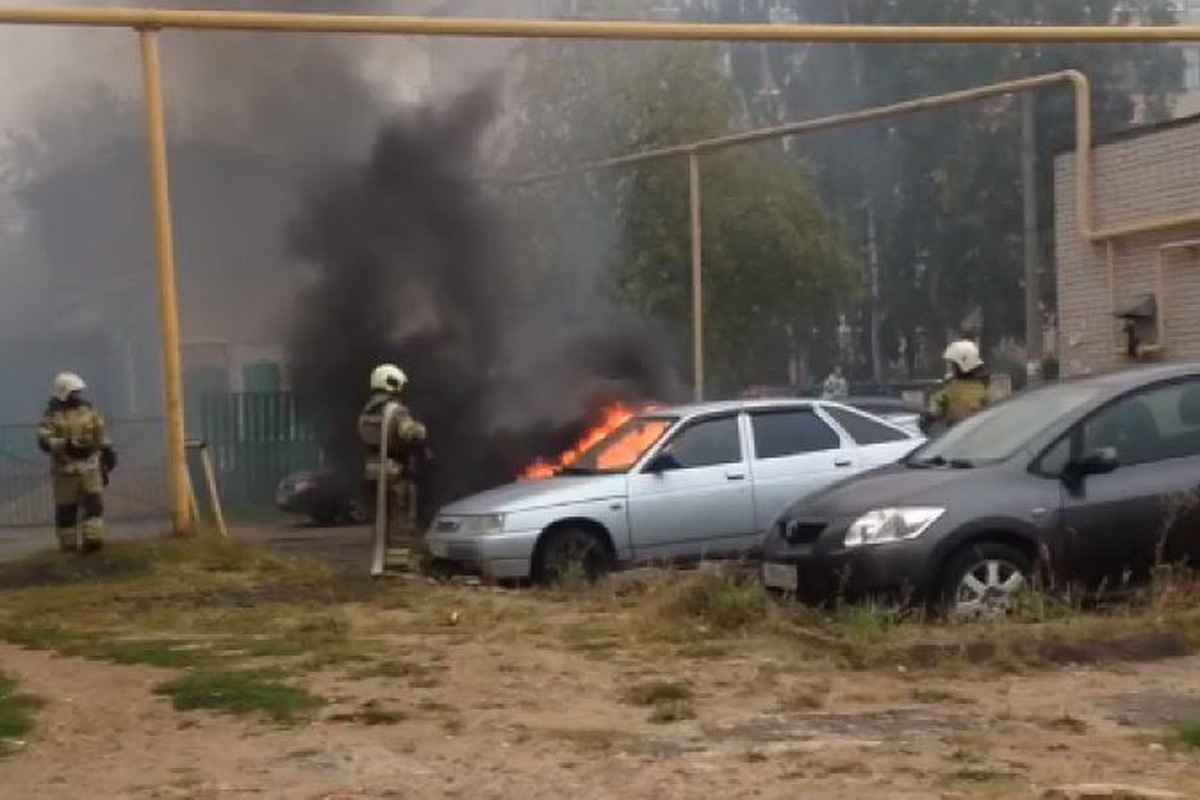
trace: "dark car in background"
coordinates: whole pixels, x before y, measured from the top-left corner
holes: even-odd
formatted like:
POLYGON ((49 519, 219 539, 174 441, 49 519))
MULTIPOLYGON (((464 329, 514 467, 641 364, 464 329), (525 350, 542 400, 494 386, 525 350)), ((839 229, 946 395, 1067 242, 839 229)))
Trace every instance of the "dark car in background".
POLYGON ((1056 586, 1123 587, 1147 577, 1156 563, 1196 563, 1200 556, 1200 382, 1200 365, 1146 367, 1052 384, 1020 393, 968 419, 894 464, 850 478, 792 504, 771 527, 764 540, 762 574, 766 586, 822 603, 838 598, 893 596, 926 601, 957 615, 1003 612, 1034 581, 1035 567, 1056 586))
POLYGON ((358 524, 369 521, 371 515, 364 496, 365 490, 361 481, 355 481, 343 471, 333 468, 314 468, 293 473, 281 480, 276 491, 276 506, 284 512, 307 516, 317 525, 358 524))

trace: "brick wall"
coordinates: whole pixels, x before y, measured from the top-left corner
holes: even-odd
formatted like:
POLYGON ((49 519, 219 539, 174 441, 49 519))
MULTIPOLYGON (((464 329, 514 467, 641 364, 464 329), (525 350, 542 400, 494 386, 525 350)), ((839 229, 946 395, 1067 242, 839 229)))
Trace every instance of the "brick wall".
MULTIPOLYGON (((1113 242, 1114 284, 1110 298, 1108 259, 1105 245, 1092 245, 1079 237, 1075 199, 1076 154, 1061 154, 1055 162, 1056 256, 1059 317, 1059 350, 1063 374, 1081 374, 1114 368, 1127 361, 1117 350, 1121 345, 1120 324, 1112 312, 1155 290, 1155 274, 1158 248, 1164 243, 1200 238, 1200 226, 1122 238, 1113 242)), ((1163 128, 1098 146, 1094 151, 1095 226, 1101 228, 1200 210, 1200 120, 1173 127, 1163 128)), ((1164 298, 1159 298, 1159 311, 1168 323, 1166 348, 1161 357, 1172 360, 1200 360, 1200 251, 1177 250, 1168 252, 1164 298)))

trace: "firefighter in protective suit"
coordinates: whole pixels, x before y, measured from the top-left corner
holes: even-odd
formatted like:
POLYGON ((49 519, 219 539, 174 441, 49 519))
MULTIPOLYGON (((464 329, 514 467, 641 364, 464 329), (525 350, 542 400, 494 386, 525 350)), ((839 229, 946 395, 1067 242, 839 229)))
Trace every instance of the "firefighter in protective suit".
POLYGON ((62 552, 92 552, 103 547, 103 488, 107 481, 107 473, 116 467, 116 453, 107 435, 105 423, 100 413, 80 395, 87 385, 75 373, 61 373, 54 379, 52 396, 39 424, 37 440, 40 449, 50 455, 57 539, 62 552))
POLYGON ((416 539, 416 502, 412 464, 417 450, 425 447, 426 430, 400 401, 399 397, 407 382, 406 374, 395 364, 382 364, 373 370, 370 380, 371 396, 358 417, 358 434, 367 451, 365 478, 371 490, 372 504, 382 497, 387 505, 382 515, 376 510, 377 541, 372 572, 376 574, 386 568, 405 568, 409 566, 416 539))
POLYGON ((939 423, 949 429, 987 406, 989 378, 975 342, 963 339, 951 343, 944 352, 943 358, 947 365, 947 376, 945 382, 931 397, 928 411, 923 415, 921 427, 927 434, 934 425, 939 423))

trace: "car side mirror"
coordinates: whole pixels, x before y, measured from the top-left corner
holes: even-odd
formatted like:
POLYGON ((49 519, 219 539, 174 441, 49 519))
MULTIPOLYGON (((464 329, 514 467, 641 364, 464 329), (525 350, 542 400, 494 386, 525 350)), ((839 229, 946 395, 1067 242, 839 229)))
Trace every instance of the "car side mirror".
POLYGON ((643 471, 647 473, 657 474, 681 468, 678 462, 671 454, 665 452, 660 452, 651 459, 645 466, 643 471))
POLYGON ((1076 471, 1083 476, 1105 474, 1110 473, 1117 469, 1119 465, 1118 450, 1113 447, 1102 447, 1091 451, 1078 460, 1075 464, 1076 471))

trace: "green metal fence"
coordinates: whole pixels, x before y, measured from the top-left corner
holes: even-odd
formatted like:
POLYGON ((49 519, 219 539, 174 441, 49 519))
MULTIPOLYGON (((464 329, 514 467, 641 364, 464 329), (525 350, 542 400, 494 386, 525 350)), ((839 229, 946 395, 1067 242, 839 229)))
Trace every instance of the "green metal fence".
MULTIPOLYGON (((190 436, 200 435, 209 445, 224 506, 233 517, 272 510, 277 482, 291 471, 323 465, 324 458, 315 433, 299 413, 294 396, 286 392, 234 394, 219 393, 203 396, 200 401, 200 430, 188 430, 190 436)), ((121 459, 105 495, 106 515, 110 520, 164 519, 168 514, 164 447, 164 424, 161 418, 107 420, 108 427, 121 459)), ((36 447, 36 424, 30 423, 0 424, 0 528, 52 525, 53 512, 48 459, 36 447)), ((203 480, 193 464, 197 492, 203 493, 203 480)))
POLYGON ((272 509, 277 484, 286 475, 297 470, 319 466, 324 463, 322 451, 312 427, 301 415, 294 396, 288 392, 209 394, 202 397, 200 405, 200 435, 208 444, 212 455, 223 504, 232 515, 272 509))
MULTIPOLYGON (((107 420, 108 431, 119 453, 120 461, 105 495, 106 517, 115 521, 165 518, 167 511, 163 446, 164 424, 161 418, 107 420)), ((36 425, 31 423, 0 424, 0 528, 52 525, 53 503, 50 487, 48 458, 36 447, 36 425)))

